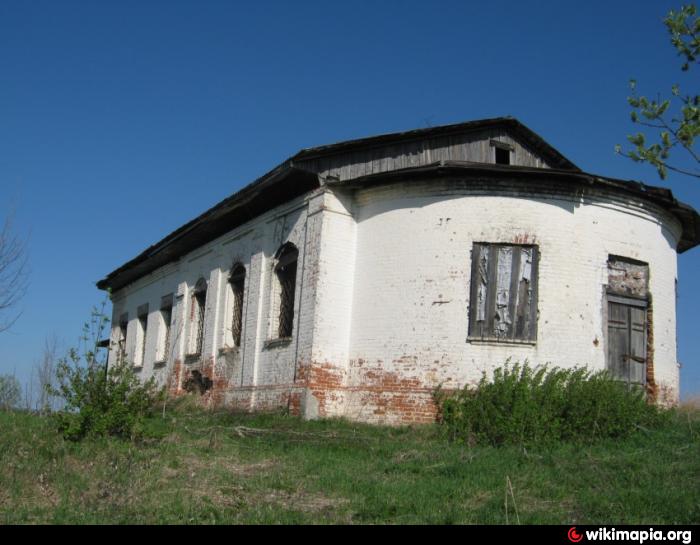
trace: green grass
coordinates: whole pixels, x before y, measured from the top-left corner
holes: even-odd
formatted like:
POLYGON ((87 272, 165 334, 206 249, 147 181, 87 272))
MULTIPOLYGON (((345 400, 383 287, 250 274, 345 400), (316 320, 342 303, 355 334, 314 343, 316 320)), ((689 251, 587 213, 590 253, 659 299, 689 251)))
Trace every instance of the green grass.
POLYGON ((0 412, 0 524, 35 523, 445 523, 640 524, 687 524, 700 522, 700 412, 691 409, 678 413, 662 430, 640 431, 626 440, 604 441, 588 446, 565 444, 546 449, 470 447, 447 442, 437 426, 391 428, 362 425, 339 420, 307 422, 284 415, 238 415, 179 408, 149 420, 149 438, 135 444, 113 439, 90 439, 77 443, 64 441, 45 418, 25 413, 0 412), (513 484, 506 513, 507 479, 513 484))

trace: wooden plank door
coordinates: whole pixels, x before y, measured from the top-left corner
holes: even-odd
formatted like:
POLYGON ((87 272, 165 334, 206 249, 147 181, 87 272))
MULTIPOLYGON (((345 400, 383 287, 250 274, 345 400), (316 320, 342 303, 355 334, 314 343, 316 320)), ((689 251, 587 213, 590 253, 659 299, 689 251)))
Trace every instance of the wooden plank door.
POLYGON ((630 346, 629 357, 630 383, 642 386, 646 384, 646 309, 638 307, 629 306, 630 318, 630 346))
POLYGON ((644 385, 646 381, 646 307, 635 304, 627 304, 615 301, 608 301, 608 369, 614 377, 631 385, 644 385))

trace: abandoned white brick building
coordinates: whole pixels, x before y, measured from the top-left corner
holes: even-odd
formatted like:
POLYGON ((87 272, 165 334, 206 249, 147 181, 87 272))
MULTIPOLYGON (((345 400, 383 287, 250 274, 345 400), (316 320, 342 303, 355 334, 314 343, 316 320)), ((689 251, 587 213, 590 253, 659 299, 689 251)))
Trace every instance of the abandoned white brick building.
POLYGON ((594 369, 607 368, 622 380, 645 385, 650 395, 664 403, 678 400, 679 370, 676 354, 676 256, 700 242, 700 216, 665 189, 585 173, 516 119, 498 118, 373 137, 304 150, 168 236, 98 282, 100 289, 111 289, 113 304, 110 365, 122 357, 134 365, 143 378, 153 376, 173 394, 196 388, 207 403, 252 410, 286 407, 307 417, 338 416, 377 422, 423 422, 436 417, 432 394, 437 385, 450 389, 474 382, 509 359, 562 366, 587 365, 594 369))

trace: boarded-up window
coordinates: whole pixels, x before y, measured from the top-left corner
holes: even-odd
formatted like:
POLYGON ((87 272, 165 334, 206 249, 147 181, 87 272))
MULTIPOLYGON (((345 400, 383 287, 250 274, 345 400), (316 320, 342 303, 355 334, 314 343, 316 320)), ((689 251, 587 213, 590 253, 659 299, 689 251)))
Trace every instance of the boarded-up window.
POLYGON ((233 302, 231 327, 234 346, 240 346, 241 342, 243 315, 243 303, 245 283, 246 271, 243 265, 238 264, 233 267, 229 282, 231 287, 233 302))
POLYGON ((469 338, 474 339, 535 341, 537 333, 537 275, 538 251, 536 246, 503 244, 474 243, 472 259, 471 289, 469 315, 469 338))
POLYGON ((294 303, 298 254, 297 248, 292 243, 287 243, 278 251, 277 262, 275 268, 275 272, 278 280, 279 290, 279 317, 278 334, 279 338, 287 338, 292 336, 294 312, 294 303))
POLYGON ((649 279, 649 268, 647 263, 640 261, 617 256, 610 255, 608 261, 608 292, 623 296, 627 296, 639 298, 646 298, 648 293, 649 279))

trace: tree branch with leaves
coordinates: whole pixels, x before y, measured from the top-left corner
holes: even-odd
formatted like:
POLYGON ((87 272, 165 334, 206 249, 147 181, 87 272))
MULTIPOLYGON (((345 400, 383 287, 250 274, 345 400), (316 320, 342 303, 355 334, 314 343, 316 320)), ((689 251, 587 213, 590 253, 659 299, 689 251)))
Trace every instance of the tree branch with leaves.
MULTIPOLYGON (((632 122, 657 132, 653 142, 649 142, 646 134, 642 131, 626 137, 635 148, 629 151, 623 151, 620 145, 616 145, 616 152, 636 162, 647 163, 655 167, 661 179, 666 179, 669 170, 700 179, 700 157, 694 148, 696 139, 700 134, 700 96, 696 94, 683 94, 678 84, 671 86, 671 98, 663 98, 659 95, 654 99, 638 95, 636 80, 630 80, 632 95, 627 100, 632 109, 630 114, 632 122), (695 167, 688 168, 676 162, 670 163, 672 151, 675 157, 676 150, 680 151, 695 167)), ((672 44, 684 61, 681 70, 687 72, 693 64, 697 64, 700 53, 700 20, 697 16, 697 9, 695 5, 687 5, 676 11, 672 11, 663 19, 670 36, 672 44)))

